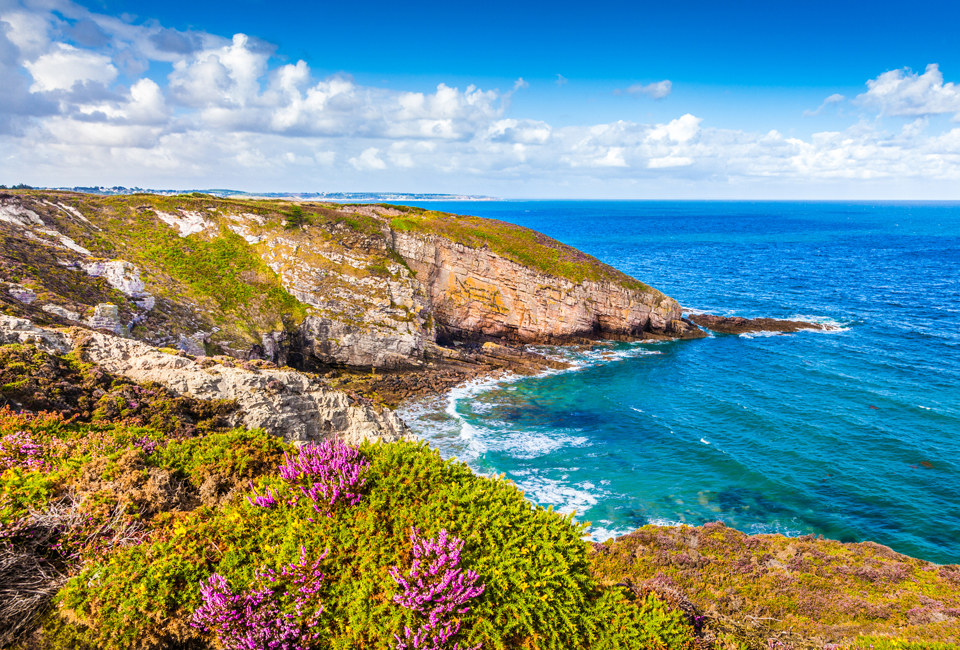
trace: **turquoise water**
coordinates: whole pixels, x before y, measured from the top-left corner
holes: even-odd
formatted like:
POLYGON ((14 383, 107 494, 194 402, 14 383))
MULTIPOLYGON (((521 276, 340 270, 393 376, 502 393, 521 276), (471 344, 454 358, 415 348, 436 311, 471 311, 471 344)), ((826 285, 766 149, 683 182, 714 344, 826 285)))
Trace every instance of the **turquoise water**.
POLYGON ((590 351, 548 350, 574 361, 577 369, 533 378, 510 378, 462 388, 439 400, 409 407, 402 412, 415 431, 448 456, 457 456, 482 473, 505 473, 533 500, 591 522, 590 534, 597 540, 650 523, 722 521, 746 532, 814 533, 845 541, 874 540, 907 554, 943 563, 960 560, 960 204, 641 202, 511 202, 423 204, 452 212, 497 218, 534 228, 579 248, 677 298, 685 308, 729 315, 808 319, 838 324, 840 332, 807 332, 786 336, 713 336, 704 340, 602 346, 590 351))

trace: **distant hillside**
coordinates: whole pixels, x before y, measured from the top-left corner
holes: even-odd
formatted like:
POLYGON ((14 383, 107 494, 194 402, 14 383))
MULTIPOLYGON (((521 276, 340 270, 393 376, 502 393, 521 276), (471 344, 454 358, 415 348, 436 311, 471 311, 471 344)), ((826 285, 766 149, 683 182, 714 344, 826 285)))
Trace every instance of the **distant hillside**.
MULTIPOLYGON (((445 194, 439 193, 379 192, 265 192, 257 193, 226 189, 190 189, 184 190, 162 189, 149 189, 137 187, 108 186, 84 186, 37 188, 19 184, 8 189, 38 189, 54 191, 66 191, 107 196, 116 196, 136 194, 153 194, 163 196, 172 196, 201 194, 225 198, 265 198, 328 202, 341 202, 420 201, 495 201, 500 199, 482 195, 445 194)), ((0 185, 0 190, 9 188, 0 185)))

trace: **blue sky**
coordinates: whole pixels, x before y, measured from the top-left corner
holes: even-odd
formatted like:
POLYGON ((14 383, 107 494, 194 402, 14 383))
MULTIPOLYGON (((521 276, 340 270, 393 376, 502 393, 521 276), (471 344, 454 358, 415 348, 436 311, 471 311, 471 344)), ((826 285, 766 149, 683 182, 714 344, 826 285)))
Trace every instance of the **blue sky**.
POLYGON ((420 191, 553 198, 805 198, 960 199, 960 55, 952 33, 960 20, 960 3, 805 2, 567 3, 550 2, 284 3, 238 0, 231 2, 93 2, 0 0, 0 135, 0 181, 45 185, 115 184, 157 187, 228 187, 258 191, 420 191))

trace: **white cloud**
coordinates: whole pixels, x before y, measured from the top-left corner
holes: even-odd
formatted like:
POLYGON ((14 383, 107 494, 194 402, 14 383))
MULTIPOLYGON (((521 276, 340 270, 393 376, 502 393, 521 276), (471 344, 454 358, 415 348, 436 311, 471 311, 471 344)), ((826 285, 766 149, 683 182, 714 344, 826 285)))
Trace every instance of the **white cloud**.
POLYGON ((556 76, 557 78, 555 82, 559 87, 568 83, 568 79, 563 76, 564 75, 558 74, 556 76))
POLYGON ((70 90, 76 82, 91 81, 108 84, 116 79, 118 71, 107 56, 86 50, 76 48, 68 44, 58 43, 53 50, 24 65, 33 77, 35 82, 30 91, 70 90))
POLYGON ((667 139, 676 142, 686 142, 696 137, 700 129, 699 125, 702 120, 690 114, 686 114, 681 117, 673 120, 665 125, 659 125, 650 132, 648 139, 655 140, 667 139))
POLYGON ((937 64, 929 64, 923 74, 914 73, 908 68, 888 71, 867 82, 868 91, 858 96, 855 101, 862 106, 879 109, 883 115, 911 117, 953 113, 960 117, 960 87, 951 82, 944 84, 942 75, 937 64))
POLYGON ((673 167, 683 167, 691 165, 695 162, 692 158, 681 156, 666 156, 666 157, 650 159, 647 166, 652 169, 659 169, 673 167))
MULTIPOLYGON (((162 187, 232 186, 243 189, 337 189, 369 187, 371 177, 405 190, 547 195, 552 190, 595 196, 621 190, 680 188, 692 197, 703 188, 773 188, 777 183, 805 187, 898 187, 909 181, 930 187, 960 188, 960 129, 931 133, 931 115, 960 112, 955 84, 945 83, 936 65, 919 75, 900 69, 867 81, 867 91, 855 100, 859 106, 917 119, 887 132, 878 121, 864 120, 845 129, 802 137, 711 126, 711 116, 686 113, 648 123, 624 119, 593 123, 552 124, 534 114, 513 115, 508 104, 513 94, 529 86, 521 77, 501 90, 439 84, 429 93, 364 85, 344 74, 319 78, 304 61, 279 61, 270 45, 242 33, 227 39, 206 33, 171 30, 150 20, 138 25, 89 11, 66 0, 43 0, 58 9, 0 9, 0 176, 38 184, 120 184, 162 187), (151 62, 167 62, 173 68, 167 80, 142 76, 151 62)), ((673 87, 666 81, 630 87, 626 92, 662 99, 673 87)), ((844 97, 832 94, 812 115, 840 104, 844 97)))
POLYGON ((807 110, 803 112, 803 116, 816 116, 821 114, 824 110, 830 106, 841 102, 846 99, 844 95, 840 94, 833 94, 828 96, 818 108, 814 110, 807 110))
POLYGON ((372 147, 365 150, 357 157, 350 158, 348 162, 357 169, 362 171, 377 170, 382 170, 386 168, 386 163, 379 157, 380 149, 372 147))
POLYGON ((632 85, 626 89, 627 94, 642 95, 646 95, 653 99, 658 100, 668 96, 672 91, 672 82, 669 80, 663 80, 663 81, 651 83, 646 85, 640 84, 636 84, 632 85))

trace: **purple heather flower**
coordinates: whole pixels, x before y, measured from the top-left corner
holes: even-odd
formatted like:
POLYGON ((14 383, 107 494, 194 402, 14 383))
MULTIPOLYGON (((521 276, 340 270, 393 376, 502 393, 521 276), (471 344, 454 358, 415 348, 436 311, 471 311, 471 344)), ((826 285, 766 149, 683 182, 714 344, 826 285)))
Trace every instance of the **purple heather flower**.
POLYGON ((298 485, 300 492, 314 502, 314 508, 319 514, 324 512, 331 517, 331 511, 337 502, 343 501, 350 505, 357 505, 361 497, 359 490, 366 482, 366 478, 361 478, 361 474, 369 465, 368 461, 360 454, 359 450, 337 439, 332 439, 316 445, 310 444, 300 448, 295 458, 286 452, 284 462, 279 469, 281 476, 292 483, 305 479, 310 486, 298 485))
POLYGON ((325 575, 319 571, 320 562, 327 556, 328 550, 312 562, 307 559, 306 549, 301 546, 301 559, 284 567, 279 574, 271 570, 257 571, 257 579, 264 587, 237 594, 233 592, 225 578, 215 573, 205 583, 201 582, 201 595, 203 602, 194 613, 192 625, 215 634, 224 650, 304 650, 319 637, 319 633, 310 631, 317 625, 323 607, 315 601, 325 575), (294 613, 285 612, 281 609, 278 591, 285 586, 287 594, 293 595, 294 613))
POLYGON ((264 495, 258 495, 251 480, 250 487, 253 492, 253 500, 248 495, 247 501, 252 505, 264 508, 270 508, 277 504, 277 501, 274 494, 269 487, 264 495))
POLYGON ((0 440, 0 471, 14 467, 23 467, 29 470, 35 470, 46 471, 50 468, 43 458, 44 448, 34 440, 30 432, 24 431, 4 435, 0 440))
MULTIPOLYGON (((423 539, 414 526, 411 530, 414 558, 407 575, 402 575, 399 567, 392 567, 389 572, 394 581, 402 588, 402 592, 394 596, 394 602, 419 614, 422 618, 418 629, 404 628, 404 640, 395 634, 398 650, 461 650, 458 642, 448 647, 449 640, 458 633, 461 625, 460 616, 468 612, 467 601, 483 593, 485 585, 475 586, 479 576, 476 572, 459 568, 460 554, 465 541, 448 534, 444 528, 435 539, 423 539)), ((464 650, 479 650, 482 644, 473 648, 464 650)))

